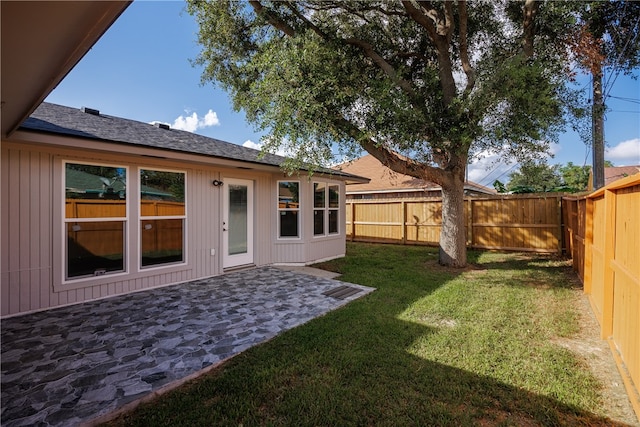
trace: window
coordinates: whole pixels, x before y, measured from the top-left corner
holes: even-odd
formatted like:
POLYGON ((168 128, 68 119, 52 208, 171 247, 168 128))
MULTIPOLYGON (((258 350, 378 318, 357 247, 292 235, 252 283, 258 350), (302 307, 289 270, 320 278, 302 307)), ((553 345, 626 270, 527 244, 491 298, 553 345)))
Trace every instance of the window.
POLYGON ((126 189, 127 169, 123 167, 85 164, 65 163, 65 202, 64 229, 66 234, 65 257, 65 279, 73 279, 125 271, 125 234, 127 219, 127 200, 126 189))
POLYGON ((325 183, 314 183, 314 210, 313 214, 314 234, 316 236, 335 234, 339 233, 339 186, 325 183))
POLYGON ((185 230, 186 211, 185 206, 185 173, 153 170, 147 169, 140 169, 140 229, 141 267, 145 267, 184 262, 185 230))
POLYGON ((299 232, 299 182, 293 181, 278 181, 278 225, 280 238, 296 238, 300 237, 299 232))

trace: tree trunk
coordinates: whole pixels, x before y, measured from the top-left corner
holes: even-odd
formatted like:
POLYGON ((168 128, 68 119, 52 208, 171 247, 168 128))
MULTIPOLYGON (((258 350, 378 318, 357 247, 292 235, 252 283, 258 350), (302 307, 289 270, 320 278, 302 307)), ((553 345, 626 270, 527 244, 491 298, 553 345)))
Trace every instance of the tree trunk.
POLYGON ((447 185, 442 185, 442 226, 440 238, 439 257, 439 263, 442 265, 456 267, 465 267, 467 262, 465 218, 464 205, 464 168, 461 174, 452 174, 452 178, 447 185))
POLYGON ((604 103, 602 89, 602 69, 600 66, 597 70, 592 71, 593 87, 592 116, 592 153, 593 163, 592 167, 593 175, 593 189, 596 190, 604 186, 605 182, 604 173, 604 103))

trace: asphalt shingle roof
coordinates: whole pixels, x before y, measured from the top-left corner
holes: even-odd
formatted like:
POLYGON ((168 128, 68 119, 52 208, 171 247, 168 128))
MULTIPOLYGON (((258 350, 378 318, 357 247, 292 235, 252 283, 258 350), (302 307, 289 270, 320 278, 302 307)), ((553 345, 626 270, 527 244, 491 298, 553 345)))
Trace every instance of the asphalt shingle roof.
MULTIPOLYGON (((120 144, 135 145, 165 150, 196 154, 223 159, 235 160, 278 167, 285 161, 285 157, 267 153, 260 157, 261 151, 189 132, 175 129, 164 129, 148 123, 101 114, 97 115, 89 114, 80 109, 44 102, 36 109, 28 119, 23 122, 21 128, 34 131, 64 135, 120 144)), ((324 168, 317 168, 316 172, 332 174, 342 178, 353 178, 362 182, 361 177, 346 173, 324 168)))

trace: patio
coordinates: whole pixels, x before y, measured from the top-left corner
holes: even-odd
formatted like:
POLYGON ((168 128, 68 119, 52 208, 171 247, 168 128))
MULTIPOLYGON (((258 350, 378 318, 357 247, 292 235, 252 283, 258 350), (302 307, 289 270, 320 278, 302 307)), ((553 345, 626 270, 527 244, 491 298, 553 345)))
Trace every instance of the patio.
POLYGON ((249 348, 371 292, 373 288, 350 284, 309 274, 272 267, 262 267, 211 278, 26 315, 2 320, 2 403, 1 422, 3 426, 64 425, 86 424, 177 385, 214 367, 222 361, 249 348))

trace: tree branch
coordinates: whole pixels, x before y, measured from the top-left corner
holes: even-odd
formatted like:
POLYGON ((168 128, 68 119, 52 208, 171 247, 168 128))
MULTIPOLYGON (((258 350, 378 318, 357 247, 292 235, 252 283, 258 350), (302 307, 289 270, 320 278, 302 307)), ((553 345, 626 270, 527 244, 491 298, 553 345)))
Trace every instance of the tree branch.
POLYGON ((434 45, 438 35, 435 28, 434 21, 421 12, 418 8, 416 8, 410 0, 403 0, 402 3, 410 18, 420 25, 425 28, 434 45))
POLYGON ((465 0, 460 0, 458 4, 459 16, 459 22, 460 56, 463 70, 467 77, 467 83, 464 92, 464 98, 469 95, 475 84, 475 73, 471 65, 468 52, 467 28, 468 16, 466 2, 465 0))
POLYGON ((442 29, 448 45, 451 43, 454 27, 453 6, 453 2, 450 0, 445 1, 445 19, 444 26, 442 29))
POLYGON ((524 34, 523 47, 524 53, 527 58, 531 58, 533 56, 534 52, 535 24, 535 19, 538 8, 538 2, 535 0, 526 0, 523 9, 523 24, 524 34))
POLYGON ((359 47, 361 48, 366 56, 373 60, 376 65, 382 70, 404 91, 415 101, 417 98, 415 91, 410 83, 400 77, 393 66, 386 61, 383 57, 378 54, 370 43, 356 38, 350 38, 345 40, 344 40, 347 44, 359 47))
POLYGON ((335 123, 340 129, 360 144, 362 148, 378 160, 384 165, 395 172, 416 178, 431 181, 442 186, 447 179, 443 169, 416 162, 411 159, 401 156, 383 145, 375 141, 369 137, 355 125, 341 116, 338 116, 335 123))
POLYGON ((255 11, 257 15, 265 17, 268 22, 274 27, 278 29, 287 35, 291 37, 295 36, 295 30, 287 24, 275 16, 275 14, 270 10, 263 7, 259 0, 249 0, 249 3, 255 11))
POLYGON ((426 14, 414 6, 411 0, 403 0, 402 3, 410 17, 417 23, 425 28, 433 44, 436 48, 439 67, 438 70, 443 97, 443 104, 445 108, 449 106, 456 96, 456 88, 455 81, 453 77, 453 69, 449 47, 450 49, 451 34, 453 30, 453 16, 452 7, 453 3, 450 0, 445 3, 446 12, 443 24, 441 18, 438 18, 438 11, 433 7, 429 1, 421 1, 420 5, 426 12, 426 14))
POLYGON ((289 8, 295 16, 302 21, 319 36, 325 41, 329 39, 328 35, 322 31, 319 27, 309 20, 301 13, 299 11, 294 5, 289 2, 284 3, 288 9, 289 8))

